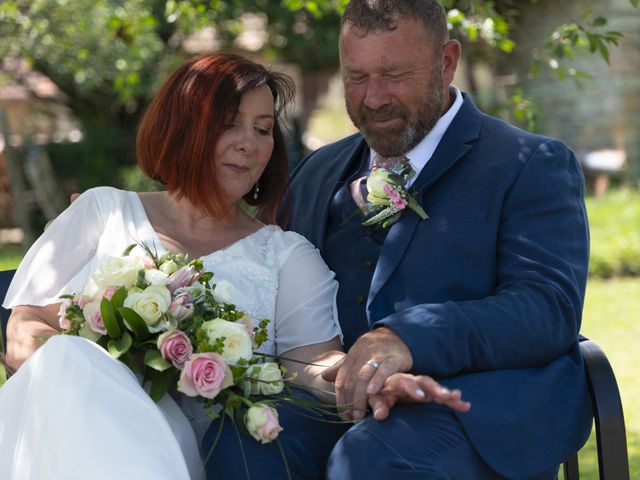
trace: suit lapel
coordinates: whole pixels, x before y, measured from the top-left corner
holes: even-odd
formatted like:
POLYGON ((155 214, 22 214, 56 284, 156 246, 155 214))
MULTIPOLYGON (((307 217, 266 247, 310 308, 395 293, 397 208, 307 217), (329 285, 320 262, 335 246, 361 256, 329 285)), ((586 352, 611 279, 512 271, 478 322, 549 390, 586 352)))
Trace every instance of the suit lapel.
POLYGON ((303 178, 305 183, 296 186, 298 204, 295 208, 296 224, 308 225, 302 232, 321 252, 324 246, 325 236, 331 202, 336 192, 340 187, 352 162, 361 158, 363 151, 367 146, 361 136, 357 135, 352 140, 347 142, 336 152, 329 152, 317 158, 311 157, 307 160, 314 162, 313 175, 305 174, 303 178), (329 184, 334 189, 326 189, 329 184), (307 224, 313 222, 312 226, 307 224))
MULTIPOLYGON (((411 192, 419 192, 418 201, 422 206, 424 193, 428 189, 463 157, 472 147, 471 143, 478 138, 479 134, 482 114, 468 97, 464 94, 464 101, 462 107, 447 130, 431 158, 419 175, 411 188, 411 192)), ((421 220, 415 213, 410 211, 404 213, 396 223, 392 225, 383 245, 377 265, 373 276, 367 304, 368 312, 376 296, 384 286, 399 264, 408 247, 418 225, 421 220)), ((428 214, 428 206, 425 208, 428 214)))

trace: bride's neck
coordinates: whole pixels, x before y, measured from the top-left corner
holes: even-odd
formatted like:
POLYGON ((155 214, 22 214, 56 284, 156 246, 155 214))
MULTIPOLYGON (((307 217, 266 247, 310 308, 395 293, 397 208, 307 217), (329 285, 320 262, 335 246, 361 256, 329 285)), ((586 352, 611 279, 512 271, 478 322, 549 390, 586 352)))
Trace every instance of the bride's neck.
POLYGON ((146 209, 148 218, 161 241, 169 251, 189 253, 191 257, 200 257, 214 251, 222 249, 259 229, 263 225, 246 213, 237 203, 232 205, 230 214, 225 216, 213 217, 204 213, 185 198, 178 199, 167 191, 160 194, 142 194, 141 198, 146 209))
POLYGON ((177 199, 175 195, 165 192, 165 202, 164 209, 166 214, 181 231, 199 231, 227 229, 234 229, 246 222, 246 213, 242 211, 238 203, 230 205, 229 214, 214 217, 202 211, 185 198, 177 199))

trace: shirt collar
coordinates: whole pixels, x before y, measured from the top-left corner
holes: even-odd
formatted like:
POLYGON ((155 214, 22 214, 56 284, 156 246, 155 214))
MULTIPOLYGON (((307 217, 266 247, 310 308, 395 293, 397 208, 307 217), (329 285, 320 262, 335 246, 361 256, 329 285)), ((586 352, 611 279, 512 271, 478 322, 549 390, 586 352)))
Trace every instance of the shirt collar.
MULTIPOLYGON (((461 107, 463 102, 461 91, 456 86, 451 85, 449 89, 450 94, 456 96, 450 108, 440 118, 432 129, 415 147, 405 154, 416 173, 416 174, 407 184, 408 187, 413 183, 432 156, 439 143, 461 107)), ((372 148, 370 152, 369 164, 371 165, 376 153, 372 148)))

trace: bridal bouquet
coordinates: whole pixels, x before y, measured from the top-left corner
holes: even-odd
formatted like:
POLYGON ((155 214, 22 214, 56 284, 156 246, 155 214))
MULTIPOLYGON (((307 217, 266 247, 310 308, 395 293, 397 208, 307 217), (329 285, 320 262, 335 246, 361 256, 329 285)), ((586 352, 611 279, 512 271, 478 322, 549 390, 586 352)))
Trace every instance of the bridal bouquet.
POLYGON ((275 439, 281 430, 273 399, 255 400, 261 396, 280 394, 284 388, 283 369, 277 364, 254 352, 267 338, 266 328, 269 320, 263 318, 255 328, 252 320, 232 304, 233 287, 227 280, 212 284, 213 273, 204 271, 202 260, 188 260, 187 255, 168 253, 159 256, 144 244, 133 244, 120 257, 111 257, 98 266, 82 293, 64 295, 59 320, 63 333, 85 337, 97 343, 151 383, 150 396, 157 402, 173 386, 186 395, 201 398, 211 418, 227 413, 257 440, 266 443, 275 439))

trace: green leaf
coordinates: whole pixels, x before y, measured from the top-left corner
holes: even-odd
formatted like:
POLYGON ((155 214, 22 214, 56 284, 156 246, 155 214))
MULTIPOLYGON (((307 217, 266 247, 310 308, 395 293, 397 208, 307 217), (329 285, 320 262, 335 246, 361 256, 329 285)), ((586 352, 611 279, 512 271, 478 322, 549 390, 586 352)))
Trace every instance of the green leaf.
POLYGON ((175 375, 173 371, 169 370, 159 371, 155 372, 152 382, 149 394, 150 396, 156 403, 161 400, 166 393, 173 382, 175 375))
POLYGON ((114 294, 111 298, 111 302, 113 307, 116 311, 121 307, 123 306, 124 301, 126 297, 126 290, 124 287, 120 287, 114 294))
POLYGON ((108 334, 111 339, 117 339, 121 337, 122 332, 119 324, 112 304, 110 300, 103 298, 100 304, 100 308, 102 319, 108 334))
POLYGON ((119 359, 121 362, 128 366, 131 371, 143 377, 144 373, 141 369, 141 365, 137 362, 131 354, 131 349, 129 351, 121 355, 119 359))
POLYGON ((136 247, 137 244, 135 243, 128 245, 124 251, 123 252, 122 256, 128 256, 132 250, 136 247))
POLYGON ((410 198, 408 202, 408 206, 423 220, 425 220, 429 218, 429 216, 414 198, 410 198))
POLYGON ((597 18, 593 20, 592 25, 595 27, 601 27, 607 25, 608 22, 606 18, 604 17, 597 17, 597 18))
POLYGON ((128 352, 132 344, 132 338, 129 333, 125 331, 120 339, 110 339, 107 344, 107 350, 112 357, 118 359, 122 355, 128 352))
POLYGON ((631 5, 637 9, 640 4, 640 0, 630 0, 631 5))
POLYGON ((146 322, 133 310, 127 307, 121 307, 117 309, 124 321, 126 328, 130 330, 139 341, 143 341, 148 338, 150 334, 146 322))
POLYGON ((159 350, 155 349, 149 349, 145 354, 144 359, 144 363, 151 368, 159 372, 163 372, 167 370, 173 365, 163 358, 159 350))

